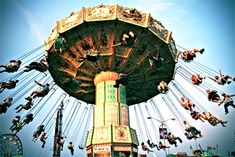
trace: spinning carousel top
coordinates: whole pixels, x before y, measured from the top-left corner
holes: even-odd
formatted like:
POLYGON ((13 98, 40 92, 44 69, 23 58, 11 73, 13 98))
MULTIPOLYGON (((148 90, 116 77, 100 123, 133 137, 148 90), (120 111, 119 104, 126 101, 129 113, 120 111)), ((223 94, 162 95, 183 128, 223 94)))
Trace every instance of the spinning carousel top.
POLYGON ((147 13, 143 13, 133 8, 128 8, 116 5, 114 6, 99 5, 99 6, 88 8, 83 8, 78 12, 73 12, 67 17, 57 22, 57 26, 52 31, 45 43, 48 54, 49 70, 56 83, 69 94, 88 103, 95 103, 95 87, 94 80, 97 74, 103 71, 107 72, 110 71, 115 73, 128 75, 129 82, 126 86, 127 105, 130 105, 146 101, 159 93, 156 86, 163 80, 168 83, 172 80, 176 63, 177 53, 174 41, 171 36, 171 32, 164 27, 160 21, 154 19, 147 13))

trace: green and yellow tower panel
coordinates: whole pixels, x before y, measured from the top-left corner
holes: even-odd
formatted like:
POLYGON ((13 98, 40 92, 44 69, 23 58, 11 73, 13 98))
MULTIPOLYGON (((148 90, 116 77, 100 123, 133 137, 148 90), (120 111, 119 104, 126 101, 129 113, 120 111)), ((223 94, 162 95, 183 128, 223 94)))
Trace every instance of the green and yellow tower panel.
POLYGON ((137 150, 138 142, 136 132, 130 127, 129 118, 129 108, 126 102, 126 94, 125 86, 120 85, 120 88, 114 88, 114 85, 119 75, 118 73, 107 71, 109 72, 102 72, 95 77, 94 82, 96 89, 96 100, 94 112, 94 120, 93 129, 89 131, 87 142, 87 156, 117 156, 121 155, 130 156, 137 156, 137 150))

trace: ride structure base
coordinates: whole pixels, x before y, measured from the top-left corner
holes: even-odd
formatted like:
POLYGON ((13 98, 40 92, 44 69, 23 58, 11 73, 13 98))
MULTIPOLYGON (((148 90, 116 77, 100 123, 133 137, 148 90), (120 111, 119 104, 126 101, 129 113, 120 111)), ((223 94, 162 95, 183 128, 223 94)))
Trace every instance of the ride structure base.
POLYGON ((115 83, 118 78, 119 74, 111 71, 105 71, 107 72, 102 72, 97 75, 94 80, 94 83, 96 87, 96 104, 94 108, 93 123, 93 128, 88 133, 86 144, 86 155, 89 157, 102 157, 100 156, 111 157, 117 156, 124 157, 137 157, 138 151, 138 140, 136 132, 134 129, 130 128, 129 117, 129 107, 126 103, 126 90, 125 86, 121 85, 117 88, 114 87, 115 83))

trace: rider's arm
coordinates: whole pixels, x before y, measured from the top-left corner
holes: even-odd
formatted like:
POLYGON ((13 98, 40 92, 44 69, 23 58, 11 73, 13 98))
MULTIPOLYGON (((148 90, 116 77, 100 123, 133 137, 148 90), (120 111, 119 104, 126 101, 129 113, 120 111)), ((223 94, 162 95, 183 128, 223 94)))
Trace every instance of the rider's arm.
POLYGON ((221 69, 219 69, 220 73, 221 78, 223 76, 222 73, 221 69))
POLYGON ((35 80, 35 83, 38 84, 38 85, 43 87, 44 86, 35 80))

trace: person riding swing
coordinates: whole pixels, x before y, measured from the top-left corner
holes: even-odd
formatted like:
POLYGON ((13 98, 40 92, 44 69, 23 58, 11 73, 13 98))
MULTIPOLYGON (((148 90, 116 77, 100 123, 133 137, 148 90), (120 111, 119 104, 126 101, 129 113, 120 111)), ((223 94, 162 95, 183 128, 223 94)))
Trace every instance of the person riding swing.
POLYGON ((35 80, 35 83, 42 87, 43 88, 40 88, 32 92, 29 96, 30 97, 25 98, 28 100, 32 97, 34 98, 38 97, 42 97, 46 96, 49 92, 50 88, 49 90, 49 84, 48 83, 44 84, 44 85, 40 83, 35 80))
POLYGON ((148 144, 150 148, 154 148, 155 146, 159 151, 160 149, 156 143, 155 145, 152 141, 152 144, 148 138, 147 143, 148 144))
POLYGON ((69 143, 67 147, 70 151, 72 156, 73 154, 74 156, 74 146, 72 142, 69 142, 69 143))
POLYGON ((177 140, 181 143, 182 143, 182 139, 178 137, 176 137, 170 132, 169 131, 167 138, 168 142, 172 145, 176 145, 174 146, 177 147, 177 143, 176 140, 177 140))
POLYGON ((192 140, 190 139, 202 137, 201 131, 198 130, 194 127, 190 125, 185 121, 183 121, 184 129, 186 132, 185 133, 185 137, 186 135, 187 139, 192 140))
POLYGON ((33 100, 31 97, 29 98, 22 104, 21 104, 14 109, 17 110, 16 113, 20 112, 22 109, 29 110, 33 105, 32 99, 33 100))
POLYGON ((134 46, 136 37, 134 33, 131 31, 130 31, 127 33, 122 34, 122 36, 120 42, 120 43, 113 45, 113 47, 120 46, 124 46, 125 48, 125 46, 130 48, 134 46))
POLYGON ((233 81, 235 81, 235 78, 230 77, 232 76, 227 75, 223 75, 221 69, 218 71, 220 71, 220 75, 219 76, 215 76, 215 78, 209 77, 208 78, 212 80, 218 84, 221 85, 225 85, 226 83, 229 84, 233 81), (229 81, 230 78, 231 81, 229 81))
POLYGON ((198 53, 202 54, 203 53, 205 49, 204 48, 200 50, 196 49, 190 50, 186 50, 186 51, 180 53, 179 55, 185 62, 189 62, 193 60, 196 56, 196 53, 198 53))
POLYGON ((26 70, 25 68, 24 72, 28 72, 32 70, 36 70, 40 72, 46 72, 48 68, 47 61, 45 59, 41 59, 40 62, 31 62, 29 65, 25 66, 26 70))
POLYGON ((148 148, 144 143, 143 141, 141 144, 141 147, 143 151, 147 151, 147 153, 152 152, 154 152, 148 148))
POLYGON ((6 89, 13 89, 17 86, 16 85, 19 81, 20 80, 15 80, 9 79, 9 81, 7 82, 0 82, 0 93, 1 93, 6 89))
POLYGON ((232 97, 235 96, 235 94, 230 95, 225 93, 223 93, 222 96, 224 97, 221 103, 221 104, 217 104, 220 105, 221 105, 223 102, 224 104, 225 115, 226 114, 228 114, 228 107, 230 106, 234 108, 235 108, 235 105, 234 105, 232 97))
POLYGON ((203 79, 205 79, 205 77, 203 77, 198 74, 194 75, 192 75, 191 79, 193 84, 197 85, 201 84, 203 79))
POLYGON ((0 114, 5 113, 6 113, 8 108, 11 106, 13 99, 14 98, 6 98, 8 99, 4 99, 3 102, 0 103, 0 114))
POLYGON ((44 125, 39 125, 36 130, 33 134, 33 138, 32 141, 35 142, 38 138, 45 130, 44 129, 44 125))
POLYGON ((1 73, 6 72, 10 73, 17 72, 20 67, 20 66, 22 62, 19 60, 10 60, 10 62, 9 63, 0 65, 0 67, 2 67, 6 69, 1 71, 0 72, 1 73))
POLYGON ((169 88, 166 82, 162 81, 161 81, 157 87, 158 91, 163 94, 166 94, 168 92, 169 88))

